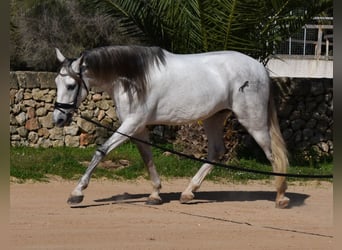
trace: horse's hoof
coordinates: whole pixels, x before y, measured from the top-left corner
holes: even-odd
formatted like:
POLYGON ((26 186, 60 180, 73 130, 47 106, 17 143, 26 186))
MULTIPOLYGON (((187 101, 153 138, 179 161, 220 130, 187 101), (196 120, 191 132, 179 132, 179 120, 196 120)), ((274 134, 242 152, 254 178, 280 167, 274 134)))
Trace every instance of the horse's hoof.
POLYGON ((195 195, 191 192, 189 193, 182 193, 180 199, 180 203, 184 204, 189 202, 193 200, 194 196, 195 195))
POLYGON ((288 197, 284 197, 276 201, 276 208, 282 208, 280 209, 288 207, 290 200, 288 197))
POLYGON ((81 203, 83 201, 84 195, 79 195, 81 196, 70 196, 67 201, 67 202, 69 205, 73 205, 81 203))
POLYGON ((150 198, 146 201, 146 205, 159 205, 163 204, 163 203, 161 199, 152 199, 150 198))

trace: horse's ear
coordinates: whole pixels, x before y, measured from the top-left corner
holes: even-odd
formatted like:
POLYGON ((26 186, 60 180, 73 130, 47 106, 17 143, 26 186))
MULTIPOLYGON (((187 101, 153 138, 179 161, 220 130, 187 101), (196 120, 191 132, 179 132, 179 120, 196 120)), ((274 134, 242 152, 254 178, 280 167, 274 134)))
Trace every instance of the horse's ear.
POLYGON ((62 54, 58 48, 55 48, 56 52, 57 59, 58 59, 61 63, 64 62, 65 58, 66 59, 64 55, 62 54))
POLYGON ((82 65, 80 65, 82 61, 83 57, 83 55, 81 56, 73 62, 72 61, 72 65, 71 66, 74 72, 80 73, 80 66, 82 65))

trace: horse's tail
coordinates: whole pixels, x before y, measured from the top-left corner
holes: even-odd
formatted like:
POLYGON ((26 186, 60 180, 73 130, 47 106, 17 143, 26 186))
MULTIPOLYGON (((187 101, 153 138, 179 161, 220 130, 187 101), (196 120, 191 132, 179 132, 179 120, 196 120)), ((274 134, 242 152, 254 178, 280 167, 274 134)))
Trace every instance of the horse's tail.
MULTIPOLYGON (((273 92, 271 87, 269 99, 268 110, 268 115, 270 132, 271 140, 271 147, 273 159, 272 165, 275 172, 283 173, 287 173, 287 168, 289 164, 288 159, 288 153, 286 147, 286 145, 281 133, 277 116, 277 114, 273 98, 273 92)), ((285 191, 287 187, 286 184, 285 177, 277 176, 276 181, 276 186, 279 191, 285 191)))

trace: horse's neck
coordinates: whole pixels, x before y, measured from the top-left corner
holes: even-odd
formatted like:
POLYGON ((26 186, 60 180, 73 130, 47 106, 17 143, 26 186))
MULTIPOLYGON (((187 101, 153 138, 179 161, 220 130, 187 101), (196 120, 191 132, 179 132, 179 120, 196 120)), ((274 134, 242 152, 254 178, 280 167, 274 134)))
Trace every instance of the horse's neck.
POLYGON ((113 100, 113 84, 109 83, 105 83, 100 81, 97 81, 96 79, 89 77, 85 74, 84 76, 84 80, 89 90, 90 89, 91 89, 96 92, 106 92, 113 100))

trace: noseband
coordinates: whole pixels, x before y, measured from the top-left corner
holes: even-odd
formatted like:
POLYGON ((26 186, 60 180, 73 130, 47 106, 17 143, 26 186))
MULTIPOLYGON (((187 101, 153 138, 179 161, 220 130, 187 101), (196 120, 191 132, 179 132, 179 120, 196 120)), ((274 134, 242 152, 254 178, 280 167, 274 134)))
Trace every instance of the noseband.
MULTIPOLYGON (((66 110, 75 110, 77 107, 77 100, 80 94, 81 89, 81 85, 83 85, 87 92, 88 95, 89 91, 89 90, 82 76, 82 69, 80 65, 80 73, 74 74, 78 77, 73 76, 69 74, 77 83, 78 85, 77 93, 72 103, 61 103, 56 101, 54 105, 54 108, 65 114, 69 114, 72 112, 66 112, 66 110)), ((71 66, 72 60, 69 64, 69 68, 71 66)), ((81 66, 82 64, 82 60, 80 64, 81 66)), ((61 74, 60 72, 59 74, 61 74)))

